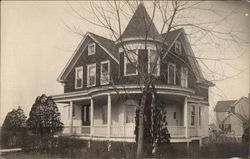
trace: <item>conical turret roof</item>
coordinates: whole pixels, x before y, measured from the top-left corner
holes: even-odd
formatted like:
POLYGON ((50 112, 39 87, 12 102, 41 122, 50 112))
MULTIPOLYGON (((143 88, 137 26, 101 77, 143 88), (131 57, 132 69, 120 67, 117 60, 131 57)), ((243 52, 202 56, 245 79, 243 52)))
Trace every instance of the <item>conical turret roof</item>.
POLYGON ((145 38, 147 34, 148 40, 149 39, 151 38, 157 40, 161 40, 162 38, 155 26, 147 12, 145 7, 143 3, 140 3, 131 19, 123 33, 121 37, 119 37, 123 39, 132 38, 145 38), (148 32, 148 36, 147 33, 147 31, 148 32))

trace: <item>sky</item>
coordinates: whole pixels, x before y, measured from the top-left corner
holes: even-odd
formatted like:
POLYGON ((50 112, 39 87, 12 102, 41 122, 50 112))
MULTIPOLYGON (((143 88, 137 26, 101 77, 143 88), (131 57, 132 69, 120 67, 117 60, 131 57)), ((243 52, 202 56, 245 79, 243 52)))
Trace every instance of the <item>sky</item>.
MULTIPOLYGON (((79 27, 83 33, 88 31, 108 37, 108 33, 103 28, 99 28, 84 21, 75 15, 67 1, 1 1, 1 90, 0 125, 1 125, 7 113, 13 109, 21 105, 27 116, 37 96, 42 94, 51 95, 63 93, 63 86, 55 80, 59 75, 76 48, 82 37, 73 33, 67 29, 66 25, 74 25, 79 27)), ((230 58, 233 60, 225 60, 222 65, 220 61, 204 60, 205 66, 202 61, 200 64, 208 79, 215 79, 214 74, 205 73, 207 68, 206 67, 210 68, 218 74, 225 74, 231 78, 213 82, 217 85, 210 89, 210 108, 211 122, 213 119, 213 115, 212 111, 217 100, 238 99, 243 96, 247 96, 249 91, 249 42, 250 28, 249 13, 250 3, 243 1, 238 3, 234 2, 221 2, 205 2, 205 7, 209 6, 218 10, 225 15, 236 6, 237 10, 224 21, 218 25, 218 30, 225 30, 229 27, 235 31, 239 31, 240 43, 227 42, 206 37, 194 44, 193 48, 196 55, 201 57, 218 58, 230 58), (248 43, 242 42, 247 41, 248 43)), ((199 20, 208 19, 217 21, 220 17, 210 16, 205 12, 201 12, 198 10, 186 13, 199 20)), ((81 4, 81 12, 85 15, 92 17, 90 13, 85 9, 88 7, 88 2, 69 2, 70 4, 77 7, 81 4)), ((128 22, 126 20, 124 27, 128 22)))

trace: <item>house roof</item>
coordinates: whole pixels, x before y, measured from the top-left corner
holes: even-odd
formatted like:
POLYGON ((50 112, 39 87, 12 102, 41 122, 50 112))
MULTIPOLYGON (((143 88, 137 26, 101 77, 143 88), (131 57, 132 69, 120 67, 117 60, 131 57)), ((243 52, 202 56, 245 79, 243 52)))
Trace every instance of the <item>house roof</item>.
POLYGON ((218 101, 216 104, 214 111, 217 112, 227 112, 229 107, 234 103, 237 101, 235 100, 226 100, 222 101, 218 101))
POLYGON ((148 33, 148 34, 147 38, 151 38, 157 40, 162 40, 162 38, 158 31, 157 30, 152 20, 148 14, 145 7, 143 3, 140 3, 131 19, 128 24, 126 28, 123 33, 119 39, 134 38, 145 38, 147 31, 148 33))
MULTIPOLYGON (((169 32, 166 38, 166 42, 165 43, 168 47, 168 49, 172 49, 171 48, 174 43, 179 37, 183 37, 184 41, 183 46, 186 51, 187 55, 187 57, 191 66, 192 70, 194 73, 197 79, 197 82, 200 83, 205 84, 209 86, 214 86, 214 84, 206 79, 205 78, 202 73, 201 68, 197 60, 189 42, 189 41, 183 28, 181 28, 169 32)), ((167 33, 165 33, 161 35, 163 38, 164 39, 167 33)))
POLYGON ((247 119, 246 119, 238 113, 235 113, 231 112, 223 121, 222 119, 222 123, 226 120, 231 116, 233 115, 234 116, 244 123, 247 123, 248 122, 247 119))
POLYGON ((114 41, 111 40, 95 34, 90 32, 87 32, 82 39, 75 51, 61 73, 57 79, 60 83, 61 82, 65 81, 69 73, 72 69, 74 65, 81 55, 83 53, 80 48, 84 48, 83 49, 87 46, 88 42, 87 40, 86 42, 86 38, 89 37, 95 41, 105 52, 119 64, 119 56, 117 48, 114 42, 114 41))
POLYGON ((119 61, 119 55, 117 46, 116 46, 114 41, 101 36, 93 33, 89 32, 90 36, 91 34, 95 40, 99 42, 99 44, 105 48, 109 52, 119 61))
POLYGON ((233 106, 235 106, 242 100, 244 100, 249 103, 249 99, 246 97, 244 96, 242 97, 233 104, 233 106))

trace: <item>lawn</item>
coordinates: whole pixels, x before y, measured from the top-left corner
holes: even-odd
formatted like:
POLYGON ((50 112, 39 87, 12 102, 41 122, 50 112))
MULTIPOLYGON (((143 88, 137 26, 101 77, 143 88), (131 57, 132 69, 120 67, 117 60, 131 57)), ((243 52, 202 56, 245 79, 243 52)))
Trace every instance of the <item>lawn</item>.
POLYGON ((17 153, 9 153, 3 156, 4 159, 56 159, 56 157, 50 157, 47 155, 40 155, 32 153, 27 153, 19 152, 17 153))

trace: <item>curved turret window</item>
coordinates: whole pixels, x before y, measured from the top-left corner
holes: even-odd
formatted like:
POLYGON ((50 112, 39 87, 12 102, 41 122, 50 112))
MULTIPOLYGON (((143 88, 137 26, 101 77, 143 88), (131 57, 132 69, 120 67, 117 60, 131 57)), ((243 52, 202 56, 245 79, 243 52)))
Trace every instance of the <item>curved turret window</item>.
POLYGON ((133 75, 137 75, 138 73, 137 67, 138 63, 138 50, 131 50, 124 53, 124 75, 126 76, 133 75))
POLYGON ((150 50, 149 48, 148 53, 148 64, 149 62, 148 68, 148 72, 153 74, 155 76, 159 76, 160 74, 160 59, 159 56, 157 60, 155 65, 155 60, 157 56, 157 51, 155 50, 150 50))

